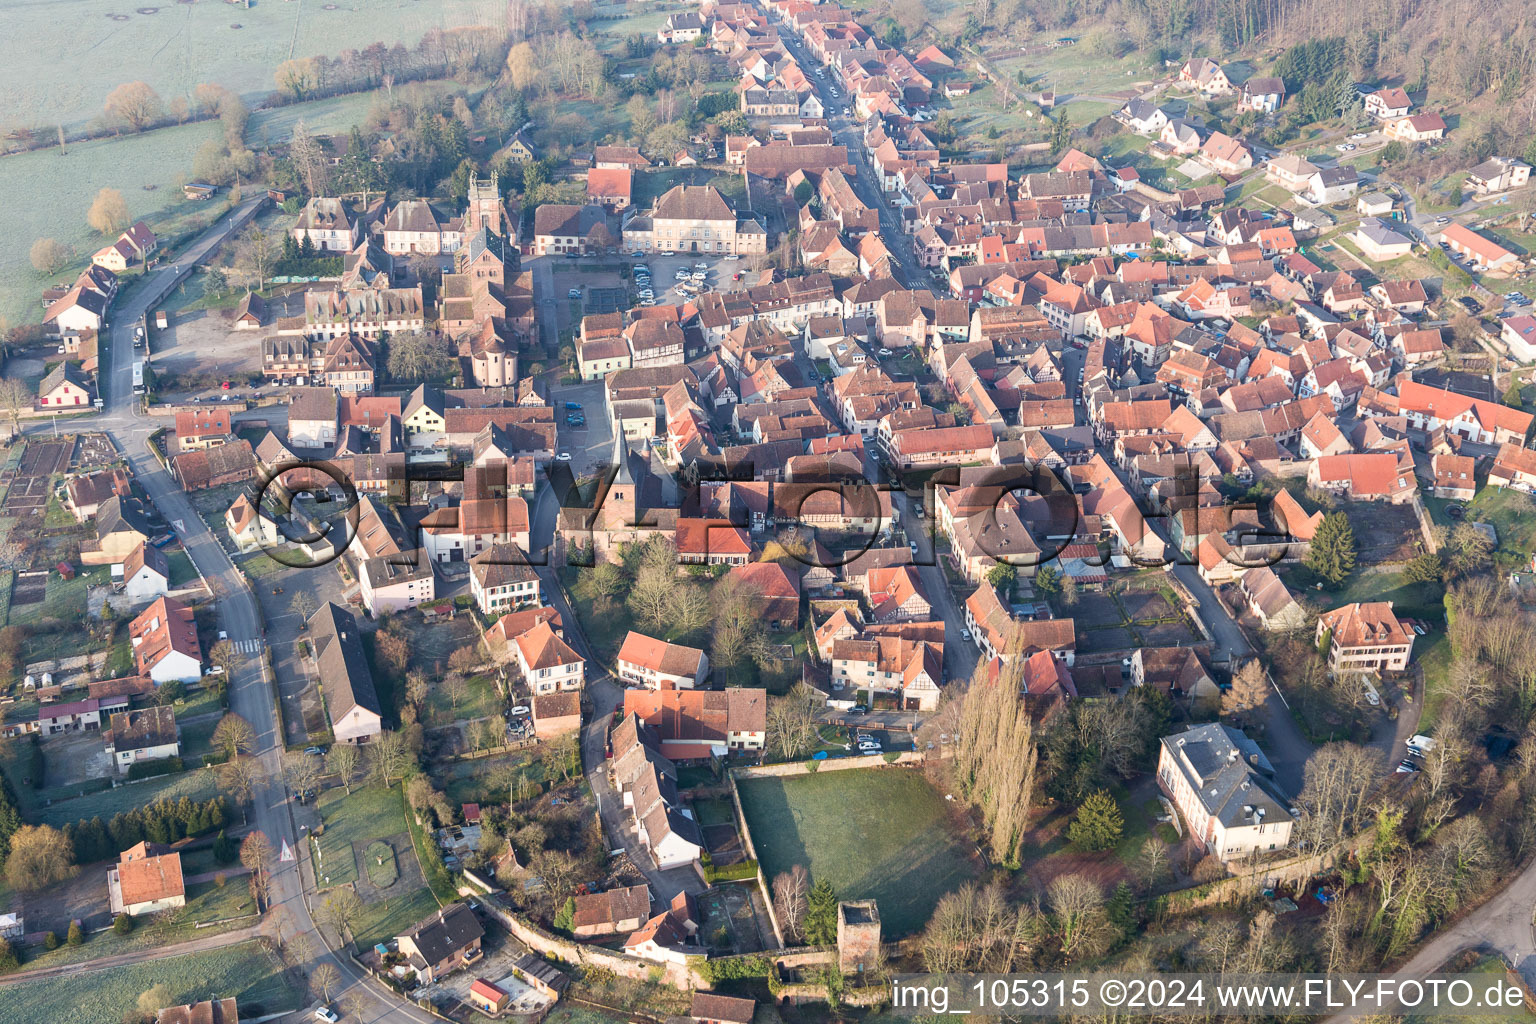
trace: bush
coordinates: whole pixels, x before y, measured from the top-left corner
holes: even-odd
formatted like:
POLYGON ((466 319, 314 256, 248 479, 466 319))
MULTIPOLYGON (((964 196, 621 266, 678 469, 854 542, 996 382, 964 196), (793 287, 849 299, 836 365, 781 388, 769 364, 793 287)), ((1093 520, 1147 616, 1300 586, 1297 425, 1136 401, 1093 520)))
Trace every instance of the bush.
POLYGON ((716 866, 712 864, 703 865, 705 878, 708 883, 750 880, 756 878, 758 867, 756 860, 747 860, 737 864, 726 866, 716 866))
POLYGON ((79 922, 77 921, 72 921, 67 931, 66 940, 67 944, 73 946, 78 946, 83 944, 85 936, 79 922))
POLYGON ((767 957, 760 954, 745 955, 706 960, 696 965, 696 969, 701 976, 712 985, 724 981, 766 978, 772 976, 772 961, 767 957))
POLYGON ((120 936, 124 936, 132 932, 134 926, 134 922, 132 917, 126 913, 122 913, 117 916, 113 923, 113 929, 114 933, 120 936))
POLYGON ((184 766, 179 756, 148 761, 137 761, 130 766, 128 776, 130 780, 144 779, 183 772, 184 766))
POLYGON ((305 277, 314 276, 339 276, 344 271, 344 256, 284 259, 277 260, 273 265, 271 276, 305 277))
POLYGON ((58 949, 62 942, 54 931, 49 931, 44 934, 43 945, 46 950, 51 951, 58 949))
POLYGON ((19 968, 20 964, 19 958, 8 940, 0 938, 0 973, 8 973, 13 972, 19 968))

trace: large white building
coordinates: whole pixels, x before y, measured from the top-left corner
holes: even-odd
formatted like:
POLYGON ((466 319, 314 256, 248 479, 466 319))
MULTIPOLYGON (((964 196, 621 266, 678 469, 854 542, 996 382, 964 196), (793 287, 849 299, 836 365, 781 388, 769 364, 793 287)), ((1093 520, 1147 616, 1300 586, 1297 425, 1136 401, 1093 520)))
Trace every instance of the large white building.
POLYGON ((1157 773, 1159 786, 1176 806, 1188 829, 1200 846, 1223 861, 1284 848, 1289 844, 1294 819, 1288 803, 1266 777, 1273 770, 1258 746, 1237 730, 1217 723, 1206 723, 1162 738, 1157 773))

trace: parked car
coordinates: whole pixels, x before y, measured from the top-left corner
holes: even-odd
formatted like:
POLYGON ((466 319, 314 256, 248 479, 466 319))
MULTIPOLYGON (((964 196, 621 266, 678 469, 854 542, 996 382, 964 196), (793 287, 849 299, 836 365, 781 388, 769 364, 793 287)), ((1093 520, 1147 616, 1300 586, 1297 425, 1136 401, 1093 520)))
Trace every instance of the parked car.
POLYGON ((561 452, 556 457, 556 461, 565 462, 572 462, 572 456, 567 452, 561 452))
POLYGON ((580 299, 582 295, 581 288, 571 288, 568 292, 568 297, 572 299, 580 299))
POLYGON ((338 1024, 340 1018, 335 1012, 326 1006, 321 1006, 315 1010, 314 1017, 319 1020, 327 1022, 327 1024, 338 1024))
POLYGON ((564 404, 565 409, 573 411, 579 411, 583 409, 582 403, 571 401, 566 401, 564 404))
POLYGON ((1422 770, 1419 765, 1408 759, 1405 759, 1398 764, 1395 772, 1408 774, 1417 773, 1422 770))

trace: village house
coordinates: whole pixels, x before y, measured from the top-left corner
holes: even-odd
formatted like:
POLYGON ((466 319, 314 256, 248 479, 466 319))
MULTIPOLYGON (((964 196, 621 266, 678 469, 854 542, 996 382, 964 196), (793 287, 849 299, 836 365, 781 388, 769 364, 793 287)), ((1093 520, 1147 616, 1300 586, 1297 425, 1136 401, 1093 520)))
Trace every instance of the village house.
POLYGON ((484 930, 473 910, 465 903, 453 903, 395 938, 398 950, 423 984, 430 984, 455 971, 479 960, 483 954, 481 946, 484 930))
POLYGON ((309 618, 308 629, 309 639, 334 737, 337 742, 356 744, 364 743, 382 732, 382 710, 363 646, 360 630, 351 612, 328 601, 309 618))
POLYGON ((1207 57, 1192 58, 1182 66, 1177 79, 1179 83, 1192 85, 1201 92, 1214 95, 1230 92, 1233 86, 1225 71, 1214 61, 1207 57))
POLYGON ((1469 171, 1464 183, 1480 196, 1492 195, 1522 187, 1529 181, 1531 170, 1530 165, 1510 157, 1492 156, 1469 171))
POLYGON ((579 939, 588 939, 617 934, 627 934, 639 928, 650 916, 651 899, 648 885, 643 883, 619 887, 596 893, 579 893, 574 897, 575 909, 572 921, 572 934, 579 939))
POLYGON ((127 914, 131 917, 143 916, 186 905, 185 889, 180 852, 172 852, 160 844, 142 842, 121 854, 119 863, 108 871, 109 908, 113 914, 127 914))
POLYGON ((1440 114, 1424 113, 1399 118, 1388 122, 1382 132, 1383 136, 1389 140, 1418 143, 1443 139, 1447 126, 1440 114))
POLYGON ((137 666, 138 674, 147 676, 159 684, 173 681, 194 682, 202 677, 202 655, 192 610, 171 597, 160 597, 129 623, 129 636, 137 666))
POLYGON ((1393 612, 1393 602, 1354 603, 1324 613, 1318 617, 1316 637, 1319 644, 1327 640, 1329 647, 1329 669, 1337 675, 1355 672, 1375 673, 1382 671, 1400 672, 1406 669, 1411 656, 1415 635, 1393 612))
POLYGON ((162 705, 113 714, 110 719, 110 734, 105 751, 114 758, 119 773, 127 773, 138 762, 176 757, 180 753, 179 732, 173 707, 162 705))
POLYGON ((429 560, 421 557, 418 549, 407 553, 381 555, 361 561, 357 567, 357 575, 363 606, 370 616, 375 617, 412 608, 435 599, 435 573, 429 560))
POLYGON ((36 408, 42 412, 61 411, 88 408, 93 402, 94 390, 76 364, 67 360, 58 364, 39 384, 36 408))
POLYGON ((169 1007, 160 1010, 155 1019, 155 1024, 238 1024, 239 1014, 237 999, 233 996, 220 999, 215 999, 169 1007))
POLYGON ((706 760, 711 757, 762 750, 766 739, 767 690, 732 686, 722 691, 666 689, 625 691, 624 716, 635 716, 660 745, 660 752, 672 761, 706 760))
POLYGON ((1271 567, 1265 565, 1248 569, 1240 578, 1238 585, 1249 610, 1265 630, 1294 630, 1304 626, 1307 618, 1305 611, 1271 567))
POLYGON ((364 217, 355 211, 349 201, 330 197, 311 197, 301 211, 290 233, 296 242, 302 243, 307 239, 316 250, 323 253, 333 252, 346 253, 356 248, 361 240, 364 227, 364 217))
POLYGON ((702 650, 681 645, 672 644, 631 630, 626 636, 616 660, 617 675, 627 683, 657 690, 698 688, 709 674, 709 659, 702 650))
POLYGON ((1272 113, 1284 102, 1285 88, 1282 79, 1275 77, 1254 77, 1246 81, 1243 85, 1237 107, 1238 111, 1252 111, 1260 113, 1272 113))
POLYGON ((484 615, 497 616, 523 606, 540 604, 541 589, 538 575, 529 563, 527 555, 515 544, 497 543, 470 558, 470 589, 477 606, 484 615))
POLYGON ((540 694, 581 689, 583 685, 585 661, 562 639, 556 635, 547 621, 540 621, 531 629, 515 638, 513 642, 517 665, 525 681, 534 694, 540 694))
POLYGON ((1412 103, 1406 91, 1399 87, 1392 87, 1374 91, 1366 95, 1363 101, 1365 112, 1371 116, 1383 121, 1395 121, 1406 116, 1412 107, 1412 103))
POLYGON ((120 567, 114 566, 114 583, 120 573, 122 592, 134 606, 167 594, 170 583, 168 561, 162 549, 149 544, 141 543, 130 550, 120 567))
POLYGON ((102 503, 109 497, 128 497, 131 493, 131 479, 124 469, 115 468, 69 478, 65 486, 65 504, 79 523, 84 523, 96 517, 102 503))
POLYGON ((1437 453, 1431 456, 1430 465, 1432 480, 1431 491, 1435 497, 1448 500, 1470 501, 1476 494, 1475 461, 1471 456, 1437 453))

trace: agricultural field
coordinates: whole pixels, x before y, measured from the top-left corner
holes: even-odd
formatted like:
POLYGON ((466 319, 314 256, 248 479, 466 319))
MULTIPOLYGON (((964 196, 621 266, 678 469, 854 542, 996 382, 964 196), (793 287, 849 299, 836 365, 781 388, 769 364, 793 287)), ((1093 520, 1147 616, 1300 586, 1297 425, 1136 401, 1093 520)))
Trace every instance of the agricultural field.
POLYGON ((222 201, 196 202, 184 200, 177 181, 190 173, 194 151, 205 141, 219 135, 218 124, 210 122, 168 128, 146 134, 69 145, 62 156, 56 148, 0 157, 0 188, 12 198, 0 239, 0 315, 17 324, 40 319, 39 292, 49 281, 35 272, 29 261, 29 247, 38 237, 52 237, 73 248, 77 260, 57 277, 64 280, 107 241, 87 226, 85 216, 94 196, 103 186, 121 190, 131 216, 146 220, 162 236, 186 232, 200 223, 208 223, 224 209, 222 201))
POLYGON ((405 0, 349 0, 345 3, 254 3, 248 8, 216 3, 167 3, 136 8, 109 0, 72 0, 66 5, 0 0, 0 15, 7 27, 10 59, 0 74, 0 92, 9 97, 3 128, 71 126, 97 117, 107 94, 119 84, 142 79, 167 99, 190 94, 197 84, 210 81, 228 87, 254 101, 273 89, 273 71, 286 59, 361 49, 374 43, 415 45, 429 30, 502 22, 504 6, 492 0, 437 0, 429 5, 405 0))
POLYGON ((894 939, 921 929, 941 896, 978 876, 982 866, 949 817, 946 802, 922 774, 913 769, 873 768, 744 780, 738 783, 743 808, 763 872, 769 879, 798 863, 808 866, 813 882, 826 880, 843 899, 872 898, 878 901, 884 933, 894 939))
POLYGON ((73 1024, 121 1024, 124 1007, 132 1007, 140 993, 162 982, 170 988, 172 999, 182 1002, 207 998, 210 992, 236 996, 243 1011, 258 1015, 296 1009, 305 995, 285 978, 280 962, 253 941, 213 951, 158 959, 138 964, 18 984, 7 989, 4 1000, 0 1000, 0 1024, 28 1024, 56 1018, 58 1006, 69 1005, 73 1024))

